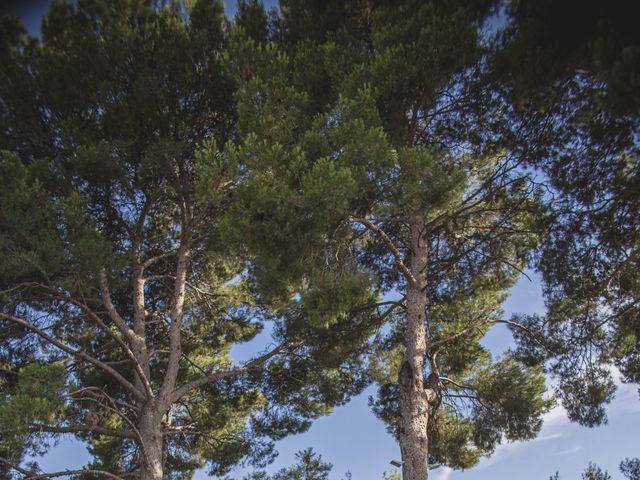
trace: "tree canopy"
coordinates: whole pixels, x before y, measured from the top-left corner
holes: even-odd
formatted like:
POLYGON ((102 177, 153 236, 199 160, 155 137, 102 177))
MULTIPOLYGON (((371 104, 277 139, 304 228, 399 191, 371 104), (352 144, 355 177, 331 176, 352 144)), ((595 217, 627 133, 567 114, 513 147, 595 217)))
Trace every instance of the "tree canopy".
POLYGON ((543 174, 549 189, 548 202, 552 220, 535 264, 543 278, 547 315, 520 319, 545 340, 550 348, 543 349, 529 337, 518 335, 523 356, 535 363, 548 358, 548 370, 559 378, 558 392, 571 419, 586 425, 606 423, 605 404, 611 400, 615 389, 610 367, 618 367, 624 381, 638 383, 640 342, 638 273, 639 195, 638 130, 640 126, 637 73, 640 69, 640 36, 629 20, 632 11, 622 2, 608 6, 593 4, 577 9, 568 3, 559 6, 551 1, 511 2, 508 10, 511 19, 495 61, 503 75, 503 88, 513 104, 513 126, 520 131, 517 136, 537 139, 527 144, 537 148, 526 160, 543 174), (569 21, 577 28, 565 28, 569 21))
POLYGON ((233 239, 240 223, 230 205, 246 171, 230 142, 237 133, 233 100, 234 82, 226 67, 229 25, 218 2, 175 3, 156 9, 141 1, 80 1, 74 5, 56 1, 44 19, 41 41, 27 37, 11 19, 3 20, 2 120, 2 196, 0 209, 2 374, 0 420, 3 467, 18 467, 22 456, 42 453, 59 435, 70 434, 89 443, 94 459, 86 473, 122 477, 132 474, 147 478, 189 478, 196 468, 207 465, 212 473, 223 474, 240 461, 260 467, 273 458, 273 440, 308 428, 310 419, 326 413, 365 386, 358 366, 359 336, 368 335, 377 325, 368 312, 355 313, 329 325, 315 321, 295 298, 273 300, 254 291, 248 266, 254 259, 233 239), (273 345, 250 359, 234 360, 231 347, 254 338, 265 325, 277 325, 273 345))
MULTIPOLYGON (((240 463, 256 468, 255 478, 268 478, 261 469, 275 457, 274 441, 305 430, 313 420, 375 383, 378 391, 369 404, 400 443, 404 479, 424 480, 433 464, 468 469, 503 442, 534 438, 554 400, 546 393, 545 372, 558 377, 557 393, 572 419, 590 426, 606 422, 604 406, 615 392, 610 366, 618 367, 625 381, 640 382, 638 151, 638 30, 622 8, 581 7, 578 33, 564 28, 575 9, 544 0, 528 2, 412 0, 282 0, 278 11, 266 12, 258 0, 240 1, 234 21, 227 19, 220 1, 77 0, 53 2, 38 39, 27 36, 16 18, 3 17, 0 32, 0 390, 0 473, 31 475, 38 467, 23 463, 66 433, 88 443, 94 460, 75 476, 187 480, 199 466, 221 476, 240 463), (511 288, 528 267, 542 272, 547 315, 505 318, 502 306, 511 288), (494 325, 508 325, 518 346, 496 358, 482 342, 494 325), (271 333, 272 343, 249 358, 238 359, 232 347, 254 340, 260 332, 271 333)), ((299 465, 276 473, 272 479, 327 478, 330 466, 308 449, 298 454, 299 465)), ((621 466, 626 475, 637 466, 630 460, 621 466)))
POLYGON ((492 324, 504 322, 500 306, 536 247, 546 217, 541 193, 530 175, 521 166, 521 159, 500 148, 495 135, 482 124, 499 114, 499 105, 477 85, 486 55, 478 29, 491 5, 467 7, 427 2, 406 2, 402 5, 372 5, 370 9, 296 2, 285 9, 271 45, 244 38, 231 45, 241 81, 237 92, 241 156, 247 159, 248 178, 237 194, 248 231, 247 246, 267 260, 256 267, 271 292, 280 271, 295 273, 302 264, 309 281, 300 299, 313 310, 319 305, 316 290, 327 282, 327 270, 337 261, 346 271, 330 281, 339 285, 327 302, 345 295, 358 302, 354 287, 365 287, 379 294, 378 308, 389 320, 370 342, 374 353, 367 364, 380 386, 380 396, 371 403, 401 443, 405 479, 426 476, 427 435, 434 442, 428 451, 430 462, 468 469, 504 439, 531 439, 541 426, 541 416, 549 407, 541 369, 523 365, 514 355, 495 360, 480 342, 492 324), (340 10, 339 20, 321 35, 313 28, 300 28, 298 22, 313 16, 320 26, 340 10), (403 372, 407 372, 407 391, 403 393, 403 372), (418 418, 416 425, 406 424, 406 418, 418 418))

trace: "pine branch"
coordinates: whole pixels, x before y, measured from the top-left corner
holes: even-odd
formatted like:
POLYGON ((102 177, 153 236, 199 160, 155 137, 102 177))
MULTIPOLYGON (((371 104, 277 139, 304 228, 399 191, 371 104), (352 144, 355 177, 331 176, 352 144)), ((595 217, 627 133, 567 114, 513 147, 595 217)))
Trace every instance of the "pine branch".
POLYGON ((137 438, 136 434, 132 431, 111 429, 99 426, 75 425, 60 427, 51 425, 37 424, 33 424, 28 427, 33 432, 62 433, 96 433, 102 435, 119 438, 137 438))
POLYGON ((133 367, 143 387, 148 398, 153 398, 153 393, 148 374, 143 371, 143 366, 135 355, 125 341, 104 323, 100 317, 85 303, 66 295, 62 294, 53 288, 40 284, 38 285, 52 292, 55 298, 71 303, 84 311, 94 322, 98 327, 115 340, 124 351, 133 367))
POLYGON ((143 270, 145 270, 153 265, 159 261, 175 255, 179 252, 175 251, 169 251, 171 252, 166 252, 156 256, 148 258, 148 259, 141 263, 141 266, 143 270))
POLYGON ((494 320, 493 323, 503 323, 514 327, 519 329, 523 331, 527 334, 540 346, 544 349, 552 354, 556 355, 556 352, 552 351, 537 335, 526 326, 518 322, 511 320, 494 320))
POLYGON ((117 311, 111 300, 110 293, 107 284, 106 272, 104 268, 102 268, 99 273, 99 285, 103 303, 110 318, 118 328, 133 345, 135 342, 135 332, 129 327, 125 321, 117 311))
POLYGON ((371 222, 363 218, 355 217, 349 217, 349 221, 353 223, 359 223, 380 237, 394 257, 396 264, 411 286, 418 288, 418 282, 408 268, 404 263, 400 252, 388 235, 380 228, 371 222))
POLYGON ((0 312, 0 318, 7 320, 22 326, 68 354, 85 361, 108 373, 117 381, 126 388, 133 393, 136 398, 142 402, 146 401, 145 395, 113 368, 101 361, 81 351, 73 349, 59 340, 47 334, 47 333, 23 319, 0 312))
POLYGON ((302 342, 285 342, 269 352, 252 360, 240 367, 231 370, 220 372, 210 375, 198 378, 181 386, 172 393, 170 400, 173 403, 179 400, 191 391, 206 384, 215 382, 227 378, 237 376, 248 371, 258 369, 266 362, 283 351, 289 348, 296 348, 302 345, 302 342))
POLYGON ((86 474, 103 476, 115 480, 125 480, 124 478, 112 473, 102 470, 88 469, 68 470, 56 472, 42 473, 31 472, 25 469, 3 457, 0 457, 0 462, 6 465, 10 468, 24 475, 24 478, 30 480, 42 480, 59 477, 78 475, 86 474))

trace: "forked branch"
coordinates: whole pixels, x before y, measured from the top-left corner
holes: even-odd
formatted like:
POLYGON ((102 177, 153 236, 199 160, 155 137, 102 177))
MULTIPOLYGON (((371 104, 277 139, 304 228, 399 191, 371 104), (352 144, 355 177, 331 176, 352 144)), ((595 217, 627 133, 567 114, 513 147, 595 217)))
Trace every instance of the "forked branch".
POLYGON ((381 228, 366 219, 357 217, 349 217, 349 221, 353 223, 358 223, 364 226, 378 236, 385 244, 394 257, 397 266, 405 277, 410 285, 418 289, 418 283, 414 276, 404 262, 400 252, 391 239, 381 228))
POLYGON ((244 365, 231 370, 229 370, 198 378, 183 385, 174 391, 171 397, 171 404, 179 400, 191 391, 203 385, 239 375, 248 371, 257 369, 270 359, 287 349, 294 349, 302 345, 302 342, 285 342, 269 352, 248 362, 244 365))
POLYGON ((65 352, 96 367, 101 369, 108 373, 117 381, 131 392, 140 401, 145 402, 146 398, 145 394, 139 390, 130 382, 114 369, 103 362, 81 351, 72 348, 61 341, 53 337, 24 319, 20 318, 0 312, 0 318, 22 326, 23 327, 65 352))

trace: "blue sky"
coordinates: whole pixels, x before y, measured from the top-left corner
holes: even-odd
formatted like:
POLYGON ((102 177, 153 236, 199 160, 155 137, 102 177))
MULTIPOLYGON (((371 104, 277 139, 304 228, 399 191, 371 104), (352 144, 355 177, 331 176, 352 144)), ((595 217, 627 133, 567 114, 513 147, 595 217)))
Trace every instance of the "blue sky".
MULTIPOLYGON (((609 422, 605 427, 590 429, 569 422, 563 409, 558 406, 545 415, 545 423, 539 436, 534 441, 510 443, 500 446, 492 456, 482 460, 478 466, 465 472, 452 471, 446 468, 432 470, 430 480, 545 480, 557 470, 565 480, 577 479, 590 461, 609 470, 614 480, 622 477, 617 467, 622 458, 640 456, 640 404, 637 386, 620 384, 616 397, 608 409, 609 422)), ((308 432, 282 440, 276 445, 280 455, 269 470, 273 471, 295 463, 294 455, 299 450, 311 446, 334 466, 331 479, 341 480, 349 470, 354 480, 380 480, 384 472, 394 470, 389 461, 400 458, 399 447, 367 406, 367 397, 375 392, 371 389, 351 401, 348 405, 335 409, 333 413, 316 421, 308 432)), ((90 459, 85 447, 69 438, 65 438, 39 461, 41 468, 46 471, 80 467, 90 459)), ((539 279, 534 274, 532 282, 523 277, 514 288, 505 306, 505 313, 540 313, 544 311, 539 279)), ((0 13, 14 13, 22 18, 31 34, 37 34, 41 17, 50 2, 46 0, 0 0, 0 13)), ((511 338, 505 327, 497 326, 485 338, 485 345, 498 355, 510 346, 511 338)), ((245 358, 260 349, 269 338, 265 334, 260 338, 233 351, 236 358, 245 358)), ((236 1, 226 1, 227 13, 231 16, 236 12, 236 1)), ((196 474, 196 480, 203 480, 209 478, 203 471, 196 474)), ((274 0, 265 2, 267 6, 274 6, 274 0)), ((231 475, 240 478, 243 472, 231 475)))

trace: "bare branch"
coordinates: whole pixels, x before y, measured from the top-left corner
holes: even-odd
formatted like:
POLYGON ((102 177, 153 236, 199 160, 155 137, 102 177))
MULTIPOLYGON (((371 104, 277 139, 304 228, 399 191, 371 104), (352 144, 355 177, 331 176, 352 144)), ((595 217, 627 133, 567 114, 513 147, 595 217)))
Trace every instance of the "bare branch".
POLYGON ((370 303, 362 305, 353 309, 352 311, 358 311, 381 307, 386 305, 398 307, 404 310, 406 306, 403 302, 405 301, 405 297, 401 297, 403 298, 397 301, 392 300, 377 302, 370 303))
POLYGON ((443 376, 439 376, 439 380, 447 382, 457 387, 464 390, 473 390, 476 388, 475 387, 464 385, 457 382, 448 377, 443 376))
POLYGON ((144 279, 142 279, 142 267, 133 268, 137 272, 133 281, 135 318, 134 323, 134 329, 131 329, 117 311, 112 302, 108 288, 105 269, 101 269, 99 273, 99 284, 103 303, 110 318, 127 339, 130 345, 135 349, 135 353, 131 352, 131 357, 137 376, 136 383, 136 387, 144 390, 147 398, 152 399, 154 396, 150 381, 150 371, 148 363, 148 357, 144 335, 144 279))
POLYGON ((503 258, 490 255, 478 250, 478 254, 479 254, 490 260, 496 260, 508 266, 519 273, 525 277, 532 283, 532 278, 521 268, 509 261, 503 258))
POLYGON ((481 322, 471 324, 458 332, 449 336, 445 338, 439 339, 428 343, 428 349, 432 349, 453 341, 458 339, 464 336, 470 332, 477 329, 486 324, 492 322, 492 320, 486 320, 481 322))
POLYGON ((141 267, 145 270, 151 266, 155 263, 161 260, 177 254, 179 252, 175 251, 170 251, 150 258, 141 263, 141 267))
POLYGON ((103 390, 96 387, 86 387, 71 393, 81 395, 77 400, 88 400, 97 403, 102 407, 114 413, 124 421, 132 431, 121 431, 131 435, 131 438, 138 439, 144 460, 148 463, 148 457, 145 442, 140 432, 134 422, 124 413, 118 408, 118 404, 137 412, 138 408, 124 402, 114 399, 103 390), (106 405, 99 401, 104 399, 111 405, 106 405))
POLYGON ((511 320, 494 320, 493 323, 502 323, 510 325, 523 331, 529 335, 536 343, 550 353, 555 354, 555 352, 548 347, 542 340, 540 340, 538 336, 526 326, 518 322, 511 320))
MULTIPOLYGON (((140 442, 143 443, 141 435, 134 422, 124 413, 119 409, 114 399, 101 389, 95 388, 84 388, 73 393, 80 395, 77 398, 72 396, 71 398, 75 400, 88 400, 96 403, 102 408, 104 408, 120 417, 124 422, 128 424, 131 429, 131 431, 140 442), (108 405, 100 400, 105 400, 110 404, 108 405)), ((129 409, 131 407, 125 404, 129 409)))

